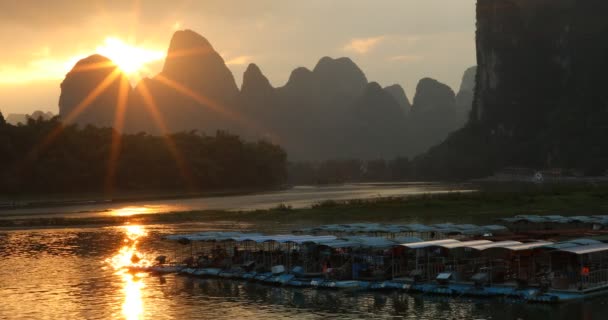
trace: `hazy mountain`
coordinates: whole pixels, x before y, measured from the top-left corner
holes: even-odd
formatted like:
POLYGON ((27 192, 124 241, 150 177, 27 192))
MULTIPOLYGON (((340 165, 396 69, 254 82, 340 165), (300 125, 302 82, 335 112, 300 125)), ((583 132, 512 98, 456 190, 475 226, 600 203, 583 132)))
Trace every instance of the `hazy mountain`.
POLYGON ((432 149, 419 163, 427 176, 446 177, 468 177, 489 175, 504 167, 513 167, 577 169, 592 175, 602 175, 608 168, 608 97, 606 75, 608 68, 608 42, 604 40, 608 35, 608 2, 599 0, 579 1, 560 0, 548 1, 512 1, 478 0, 476 31, 478 72, 471 121, 465 128, 453 134, 443 143, 432 149))
POLYGON ((242 86, 238 98, 238 112, 244 119, 245 123, 241 129, 241 132, 245 132, 248 136, 260 137, 264 137, 270 140, 275 140, 277 124, 281 121, 281 109, 279 105, 277 93, 259 67, 254 64, 250 64, 244 73, 242 86))
POLYGON ((160 75, 180 84, 220 104, 233 103, 238 93, 238 88, 231 72, 226 65, 222 57, 216 52, 207 39, 196 33, 190 30, 184 30, 175 32, 170 42, 166 60, 164 66, 160 75))
POLYGON ((424 78, 419 81, 413 101, 412 112, 415 113, 421 114, 425 112, 430 112, 436 110, 443 110, 454 109, 455 105, 455 95, 453 90, 448 86, 436 80, 429 78, 424 78))
POLYGON ((371 82, 366 87, 363 93, 355 102, 352 108, 352 112, 354 119, 350 134, 353 139, 346 140, 344 145, 352 149, 348 156, 363 159, 373 159, 392 158, 401 153, 405 153, 407 149, 407 144, 405 140, 406 128, 406 111, 397 102, 392 95, 385 90, 376 82, 371 82))
POLYGON ((51 112, 46 112, 38 110, 30 114, 7 114, 9 115, 5 119, 7 123, 14 125, 22 124, 26 124, 27 122, 28 118, 35 119, 39 119, 48 120, 54 117, 55 115, 51 112))
POLYGON ((462 123, 456 108, 456 99, 453 90, 448 86, 436 80, 429 78, 425 78, 420 80, 417 85, 412 107, 408 119, 408 127, 409 135, 412 139, 410 147, 417 153, 424 152, 431 146, 440 142, 447 137, 449 133, 461 127, 462 123))
MULTIPOLYGON (((385 88, 374 82, 370 83, 361 69, 349 58, 322 57, 312 70, 302 67, 294 69, 284 86, 274 88, 257 65, 249 65, 243 76, 243 82, 239 91, 232 74, 221 57, 206 39, 191 30, 177 31, 171 39, 165 63, 161 72, 154 77, 142 79, 132 91, 127 85, 125 97, 128 103, 125 113, 125 132, 146 131, 152 133, 198 130, 212 135, 217 130, 227 130, 250 139, 262 137, 283 146, 292 160, 316 160, 360 157, 365 159, 390 158, 400 155, 411 156, 442 140, 454 129, 456 102, 454 92, 447 86, 431 79, 422 79, 418 85, 412 107, 402 87, 396 84, 385 88)), ((107 87, 82 113, 76 112, 76 121, 106 126, 114 123, 119 97, 118 82, 125 77, 110 61, 100 56, 92 56, 78 63, 64 80, 60 102, 61 115, 66 118, 87 95, 98 92, 94 88, 107 87), (103 81, 110 73, 117 76, 113 81, 103 81)))
POLYGON ((473 102, 475 86, 475 79, 477 71, 477 67, 473 66, 466 70, 463 76, 459 91, 456 97, 456 103, 458 112, 460 113, 463 120, 463 124, 468 119, 470 111, 471 111, 473 102))
POLYGON ((85 125, 92 124, 99 126, 110 126, 114 125, 116 109, 120 103, 125 108, 131 92, 131 88, 127 76, 109 59, 100 55, 92 55, 77 62, 61 84, 61 94, 59 100, 59 114, 64 121, 85 125))
POLYGON ((391 95, 406 113, 410 113, 409 112, 411 108, 411 104, 403 88, 398 84, 393 84, 393 85, 385 87, 384 90, 391 95))
POLYGON ((312 71, 302 67, 294 70, 285 86, 277 88, 277 92, 281 111, 277 130, 290 156, 296 159, 321 159, 346 156, 343 151, 348 148, 344 145, 344 136, 346 131, 352 127, 350 109, 355 100, 363 93, 368 80, 359 67, 350 58, 338 58, 322 57, 312 71))
POLYGON ((169 132, 196 129, 210 133, 220 130, 229 130, 234 128, 234 108, 239 90, 232 74, 222 58, 205 38, 190 30, 176 31, 171 40, 166 60, 161 73, 151 79, 143 79, 136 87, 130 119, 147 119, 140 122, 139 126, 130 130, 137 130, 160 131, 157 119, 150 115, 150 101, 154 101, 155 105, 151 108, 156 109, 169 132), (145 97, 148 93, 152 99, 145 97))

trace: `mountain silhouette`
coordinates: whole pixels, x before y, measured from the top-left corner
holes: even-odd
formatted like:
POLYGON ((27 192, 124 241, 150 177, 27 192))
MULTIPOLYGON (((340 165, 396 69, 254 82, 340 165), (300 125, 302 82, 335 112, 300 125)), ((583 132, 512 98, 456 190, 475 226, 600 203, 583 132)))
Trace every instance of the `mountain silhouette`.
POLYGON ((94 124, 100 126, 110 126, 114 125, 115 116, 119 102, 119 96, 123 94, 123 108, 127 105, 131 90, 128 78, 110 59, 96 54, 78 61, 61 84, 61 94, 59 100, 59 113, 63 120, 69 123, 86 124, 94 124), (123 88, 121 94, 121 83, 123 88))
POLYGON ((406 119, 406 111, 399 104, 391 94, 385 90, 377 82, 371 82, 365 88, 363 93, 355 102, 353 106, 352 113, 354 116, 354 128, 351 129, 351 136, 354 138, 344 142, 350 143, 354 150, 351 152, 352 156, 362 159, 383 159, 395 157, 397 152, 406 150, 407 144, 405 140, 406 119))
POLYGON ((136 124, 129 130, 156 132, 166 130, 170 132, 185 130, 200 130, 211 134, 218 130, 228 130, 231 126, 231 116, 234 112, 235 103, 239 91, 233 76, 222 58, 205 38, 190 30, 176 31, 170 42, 166 60, 162 70, 158 75, 150 79, 143 79, 136 87, 130 114, 128 118, 130 124, 136 124), (152 116, 151 109, 158 113, 158 117, 152 116), (159 123, 160 118, 164 124, 159 123))
POLYGON ((462 114, 463 122, 467 119, 472 108, 475 86, 475 79, 477 71, 477 66, 474 66, 467 69, 464 74, 461 83, 460 88, 456 97, 456 104, 458 111, 462 114))
POLYGON ((513 1, 477 0, 476 36, 478 65, 470 120, 465 127, 452 134, 442 143, 434 147, 416 162, 423 176, 437 178, 471 178, 491 175, 506 167, 521 167, 539 170, 550 168, 556 172, 575 172, 594 176, 605 175, 608 169, 608 95, 606 77, 608 70, 608 42, 604 40, 608 34, 608 2, 599 0, 574 1, 513 1))
POLYGON ((8 114, 5 120, 8 123, 14 125, 23 124, 27 124, 28 119, 32 119, 36 120, 39 119, 48 120, 56 116, 51 112, 46 112, 37 110, 30 114, 13 114, 15 113, 8 114))
MULTIPOLYGON (((240 90, 223 59, 206 38, 190 30, 176 31, 170 41, 166 60, 159 75, 139 80, 134 89, 128 88, 123 132, 146 132, 154 134, 196 130, 208 134, 221 130, 238 134, 248 139, 264 138, 284 147, 292 160, 319 160, 335 158, 356 158, 372 159, 414 155, 445 138, 455 127, 456 98, 453 91, 447 86, 433 79, 422 79, 418 85, 412 106, 402 87, 396 84, 383 88, 376 82, 369 82, 363 71, 349 58, 322 57, 312 69, 301 67, 294 69, 285 85, 274 88, 257 64, 250 64, 244 73, 240 90)), ((95 55, 79 62, 64 80, 60 102, 60 115, 79 124, 113 125, 116 117, 120 81, 126 77, 106 58, 95 55), (99 88, 110 74, 116 75, 116 79, 103 85, 107 88, 81 112, 75 112, 78 106, 92 92, 99 88), (102 68, 91 68, 92 64, 102 68)))
POLYGON ((411 106, 411 104, 403 88, 398 84, 394 84, 384 88, 385 91, 390 94, 406 113, 406 114, 410 112, 411 106))

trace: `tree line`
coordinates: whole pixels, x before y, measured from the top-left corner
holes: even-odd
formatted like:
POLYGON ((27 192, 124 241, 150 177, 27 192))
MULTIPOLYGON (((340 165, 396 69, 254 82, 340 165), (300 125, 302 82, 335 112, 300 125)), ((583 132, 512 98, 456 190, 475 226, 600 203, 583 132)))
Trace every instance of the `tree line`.
POLYGON ((414 165, 408 158, 402 157, 398 157, 391 160, 379 159, 371 160, 349 159, 336 159, 323 161, 309 162, 299 162, 289 163, 288 168, 288 180, 291 185, 299 185, 336 184, 350 182, 377 182, 406 181, 415 179, 415 169, 414 165))
POLYGON ((281 147, 265 141, 246 142, 236 135, 220 131, 213 135, 205 135, 195 131, 178 133, 162 136, 155 136, 143 133, 133 134, 119 134, 113 129, 90 126, 64 125, 58 116, 49 120, 28 118, 27 124, 15 126, 8 124, 0 113, 0 194, 25 194, 79 192, 187 190, 192 191, 245 188, 269 188, 284 184, 287 176, 287 155, 281 147))

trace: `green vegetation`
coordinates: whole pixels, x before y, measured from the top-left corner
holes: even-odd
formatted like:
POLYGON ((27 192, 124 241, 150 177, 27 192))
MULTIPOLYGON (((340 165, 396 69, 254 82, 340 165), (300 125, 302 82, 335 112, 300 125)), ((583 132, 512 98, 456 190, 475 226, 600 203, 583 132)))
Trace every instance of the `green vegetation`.
POLYGON ((416 221, 422 223, 456 222, 461 223, 492 223, 496 218, 513 216, 519 214, 556 214, 569 215, 608 214, 608 187, 560 187, 545 189, 510 191, 455 192, 451 193, 415 196, 342 201, 326 201, 306 209, 295 209, 282 204, 273 209, 237 212, 216 210, 210 211, 179 212, 153 215, 139 215, 127 217, 65 218, 45 218, 16 221, 0 220, 0 226, 9 227, 99 225, 114 225, 127 223, 152 224, 163 224, 193 222, 213 222, 226 221, 252 223, 314 224, 360 222, 376 222, 395 223, 416 221))
POLYGON ((64 125, 57 117, 47 121, 30 119, 26 125, 13 126, 0 121, 0 181, 0 194, 9 196, 63 194, 108 193, 113 190, 123 192, 141 191, 178 193, 182 190, 190 192, 271 188, 284 184, 286 179, 286 153, 278 146, 264 141, 245 142, 237 136, 218 131, 215 136, 202 135, 193 131, 173 134, 166 136, 153 136, 146 134, 119 134, 111 128, 100 128, 89 126, 82 128, 75 125, 64 125))

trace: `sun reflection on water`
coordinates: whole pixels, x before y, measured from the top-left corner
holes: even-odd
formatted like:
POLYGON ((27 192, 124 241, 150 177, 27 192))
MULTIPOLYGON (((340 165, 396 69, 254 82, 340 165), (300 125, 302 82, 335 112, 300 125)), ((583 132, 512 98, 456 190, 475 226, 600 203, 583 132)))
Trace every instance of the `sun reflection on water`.
POLYGON ((179 211, 183 211, 188 209, 188 207, 181 206, 177 205, 170 205, 163 204, 159 205, 137 205, 115 208, 109 210, 109 215, 114 216, 121 216, 125 217, 137 215, 152 214, 174 212, 179 211))
POLYGON ((144 305, 142 295, 143 288, 145 288, 142 278, 147 275, 144 273, 138 273, 136 270, 150 265, 150 261, 143 256, 137 249, 138 241, 148 234, 142 226, 132 225, 122 227, 125 233, 124 244, 116 255, 105 260, 115 271, 116 275, 120 276, 123 282, 123 287, 124 301, 122 305, 122 312, 125 319, 129 320, 142 319, 144 312, 144 305))
POLYGON ((111 214, 115 216, 130 216, 140 214, 146 214, 151 213, 151 209, 145 206, 128 206, 130 207, 125 207, 111 210, 111 214))

